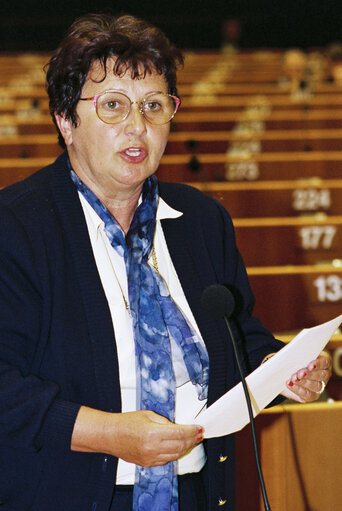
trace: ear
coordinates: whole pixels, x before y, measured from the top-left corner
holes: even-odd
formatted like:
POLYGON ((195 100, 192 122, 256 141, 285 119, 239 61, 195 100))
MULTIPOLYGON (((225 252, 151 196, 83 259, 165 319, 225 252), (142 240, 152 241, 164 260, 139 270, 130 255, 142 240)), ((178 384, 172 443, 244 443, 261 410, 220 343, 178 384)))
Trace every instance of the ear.
POLYGON ((56 123, 64 139, 66 146, 70 146, 71 145, 73 141, 72 134, 72 124, 71 120, 65 119, 62 115, 55 113, 55 117, 56 123))

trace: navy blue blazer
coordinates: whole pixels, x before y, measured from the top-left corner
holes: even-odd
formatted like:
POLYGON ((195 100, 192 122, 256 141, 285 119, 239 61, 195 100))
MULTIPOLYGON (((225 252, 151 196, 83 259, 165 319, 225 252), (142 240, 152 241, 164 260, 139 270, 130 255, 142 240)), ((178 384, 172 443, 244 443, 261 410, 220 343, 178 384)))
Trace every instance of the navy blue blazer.
MULTIPOLYGON (((65 153, 51 165, 0 192, 0 464, 0 499, 3 511, 108 511, 114 487, 117 459, 106 454, 80 453, 70 451, 72 430, 80 406, 84 405, 106 411, 121 412, 118 363, 113 329, 109 309, 96 266, 81 205, 74 185, 69 176, 65 153)), ((185 294, 196 319, 209 353, 210 363, 209 405, 238 382, 238 374, 224 322, 211 319, 201 308, 201 294, 207 286, 214 283, 225 283, 236 287, 241 295, 241 310, 234 325, 246 370, 250 371, 259 365, 265 355, 282 347, 252 314, 254 300, 242 260, 236 247, 232 222, 226 210, 214 200, 191 187, 179 184, 160 183, 160 194, 169 205, 184 213, 180 218, 161 221, 170 253, 185 294)), ((234 510, 234 438, 229 436, 205 441, 208 461, 205 469, 209 511, 216 509, 219 500, 226 502, 221 509, 234 510)))

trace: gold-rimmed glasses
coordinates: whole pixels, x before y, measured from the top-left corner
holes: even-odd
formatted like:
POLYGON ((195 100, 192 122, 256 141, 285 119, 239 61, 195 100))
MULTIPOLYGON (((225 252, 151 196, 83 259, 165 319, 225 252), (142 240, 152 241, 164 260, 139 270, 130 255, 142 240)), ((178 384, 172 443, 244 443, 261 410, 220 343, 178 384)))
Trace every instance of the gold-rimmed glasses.
POLYGON ((132 101, 126 94, 112 90, 108 90, 94 96, 87 98, 79 98, 83 101, 93 101, 97 115, 104 122, 110 124, 116 124, 125 120, 129 115, 132 104, 137 104, 141 114, 150 124, 159 125, 169 123, 176 113, 180 104, 180 99, 176 96, 160 92, 151 93, 144 98, 138 101, 132 101))

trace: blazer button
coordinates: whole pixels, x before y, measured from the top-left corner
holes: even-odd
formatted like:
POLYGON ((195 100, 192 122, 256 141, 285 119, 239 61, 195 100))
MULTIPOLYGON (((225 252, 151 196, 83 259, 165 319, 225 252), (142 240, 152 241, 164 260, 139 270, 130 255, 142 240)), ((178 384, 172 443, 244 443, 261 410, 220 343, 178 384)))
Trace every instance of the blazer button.
POLYGON ((226 499, 221 499, 221 497, 218 501, 218 506, 223 506, 225 505, 227 501, 226 499))
POLYGON ((108 465, 108 458, 106 455, 103 459, 102 466, 102 471, 105 472, 106 472, 108 465))
POLYGON ((221 454, 218 461, 221 463, 226 461, 228 458, 228 456, 225 456, 221 454))

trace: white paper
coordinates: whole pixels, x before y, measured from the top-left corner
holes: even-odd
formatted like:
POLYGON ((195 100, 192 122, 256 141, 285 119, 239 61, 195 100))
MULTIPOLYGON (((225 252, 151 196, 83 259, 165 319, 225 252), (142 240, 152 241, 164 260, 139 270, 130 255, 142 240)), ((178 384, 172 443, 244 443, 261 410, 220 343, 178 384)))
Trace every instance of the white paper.
MULTIPOLYGON (((320 354, 334 333, 342 322, 342 315, 318 326, 303 330, 293 339, 271 358, 251 373, 246 379, 253 410, 254 417, 285 389, 287 380, 298 370, 305 367, 320 354)), ((226 435, 240 430, 250 422, 243 386, 241 382, 210 406, 198 414, 190 423, 204 426, 204 437, 208 438, 226 435)))

